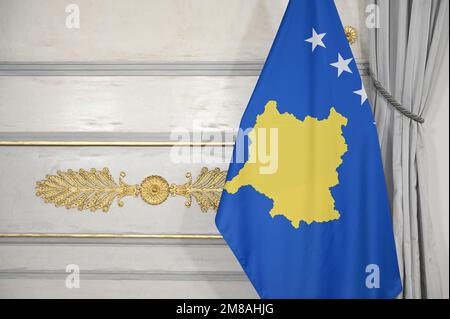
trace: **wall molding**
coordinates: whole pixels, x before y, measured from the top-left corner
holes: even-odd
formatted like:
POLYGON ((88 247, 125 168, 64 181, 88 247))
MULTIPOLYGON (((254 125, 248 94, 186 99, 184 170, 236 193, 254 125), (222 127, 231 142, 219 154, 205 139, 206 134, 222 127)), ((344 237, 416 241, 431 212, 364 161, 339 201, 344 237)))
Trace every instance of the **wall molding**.
POLYGON ((129 147, 161 147, 184 146, 190 147, 199 146, 222 147, 230 147, 234 146, 235 134, 229 130, 211 132, 206 131, 196 132, 190 132, 190 137, 188 141, 174 139, 171 133, 158 133, 154 132, 146 133, 108 132, 103 133, 95 132, 55 132, 53 133, 39 132, 28 133, 24 132, 0 132, 0 146, 75 146, 114 147, 118 146, 129 147))
MULTIPOLYGON (((134 280, 157 281, 238 281, 249 281, 243 272, 233 271, 161 271, 157 272, 153 271, 139 271, 133 270, 125 271, 103 270, 86 270, 80 269, 80 280, 134 280)), ((40 280, 44 279, 65 280, 68 274, 63 270, 18 269, 4 269, 0 271, 0 279, 36 279, 40 280)))
MULTIPOLYGON (((139 63, 135 62, 122 63, 116 62, 100 62, 96 63, 82 62, 22 62, 0 61, 0 76, 259 76, 265 61, 222 61, 174 62, 139 63)), ((369 65, 367 60, 357 59, 358 68, 363 76, 368 74, 369 65)))
POLYGON ((215 246, 223 247, 227 245, 226 243, 220 235, 210 235, 210 237, 200 238, 166 237, 155 238, 149 237, 138 238, 126 237, 110 237, 106 238, 98 237, 30 237, 23 236, 9 237, 2 237, 0 234, 0 246, 43 246, 47 245, 56 246, 115 246, 113 247, 122 246, 153 246, 151 247, 160 246, 215 246))

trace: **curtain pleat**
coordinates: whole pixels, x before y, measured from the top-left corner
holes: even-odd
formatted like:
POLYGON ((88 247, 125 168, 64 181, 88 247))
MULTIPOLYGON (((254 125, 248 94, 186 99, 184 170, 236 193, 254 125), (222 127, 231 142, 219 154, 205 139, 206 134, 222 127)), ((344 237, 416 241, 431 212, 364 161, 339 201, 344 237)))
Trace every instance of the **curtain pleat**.
MULTIPOLYGON (((401 298, 439 298, 443 296, 441 278, 429 204, 427 200, 429 191, 426 170, 426 149, 424 131, 427 125, 417 123, 398 112, 376 91, 375 87, 370 87, 370 96, 378 129, 391 207, 398 258, 404 289, 401 298)), ((440 64, 443 60, 448 39, 449 2, 438 0, 372 0, 368 3, 375 3, 379 9, 380 28, 370 30, 370 66, 375 76, 382 84, 405 108, 418 115, 425 116, 429 108, 434 106, 427 103, 430 99, 433 84, 439 72, 440 64)))

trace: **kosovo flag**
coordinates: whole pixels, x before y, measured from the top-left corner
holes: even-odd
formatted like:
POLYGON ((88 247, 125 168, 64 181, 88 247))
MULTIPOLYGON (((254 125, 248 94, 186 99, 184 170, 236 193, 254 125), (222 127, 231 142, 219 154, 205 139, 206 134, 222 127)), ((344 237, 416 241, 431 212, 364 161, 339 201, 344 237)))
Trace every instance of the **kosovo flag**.
POLYGON ((362 82, 333 0, 291 0, 259 80, 243 117, 216 219, 217 226, 261 298, 395 298, 401 291, 401 286, 389 207, 376 127, 362 82))

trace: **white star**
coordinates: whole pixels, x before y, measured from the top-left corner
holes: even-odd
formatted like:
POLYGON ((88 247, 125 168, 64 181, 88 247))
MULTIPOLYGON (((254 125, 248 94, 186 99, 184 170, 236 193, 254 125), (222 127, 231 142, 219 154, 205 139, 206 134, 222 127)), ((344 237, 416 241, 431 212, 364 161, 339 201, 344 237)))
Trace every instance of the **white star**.
POLYGON ((349 65, 353 59, 354 58, 347 59, 343 59, 341 55, 339 53, 338 56, 338 61, 329 65, 336 67, 338 70, 338 77, 345 71, 351 73, 352 73, 352 71, 349 66, 349 65))
POLYGON ((365 89, 363 85, 362 88, 359 90, 353 92, 361 97, 361 105, 363 105, 366 101, 368 97, 367 96, 366 90, 365 89))
POLYGON ((312 33, 312 37, 305 40, 307 42, 311 43, 312 45, 312 52, 313 50, 313 53, 317 46, 320 46, 326 48, 322 40, 326 33, 324 33, 318 34, 313 27, 312 33))

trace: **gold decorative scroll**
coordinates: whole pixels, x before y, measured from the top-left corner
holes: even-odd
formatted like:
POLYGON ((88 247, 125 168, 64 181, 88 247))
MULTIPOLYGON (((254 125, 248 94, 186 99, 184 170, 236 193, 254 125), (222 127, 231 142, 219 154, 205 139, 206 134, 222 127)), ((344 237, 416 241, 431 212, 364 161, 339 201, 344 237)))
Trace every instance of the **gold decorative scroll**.
POLYGON ((350 26, 345 26, 344 29, 345 34, 350 45, 352 45, 357 42, 358 37, 358 33, 354 27, 350 26))
POLYGON ((138 185, 131 185, 124 182, 125 173, 121 171, 118 184, 114 179, 106 167, 102 170, 92 169, 88 171, 81 169, 77 171, 69 170, 65 172, 58 171, 56 175, 47 175, 45 179, 36 183, 36 195, 44 199, 45 203, 52 203, 57 207, 76 208, 81 211, 86 210, 107 212, 116 199, 119 207, 124 205, 122 198, 127 197, 140 197, 147 203, 151 205, 159 205, 166 201, 169 196, 182 196, 186 198, 185 206, 190 207, 194 198, 197 202, 202 212, 206 212, 210 209, 216 211, 218 206, 225 181, 227 172, 219 169, 210 170, 203 168, 194 182, 191 173, 186 174, 187 182, 183 184, 170 184, 163 177, 154 175, 147 177, 138 185))

